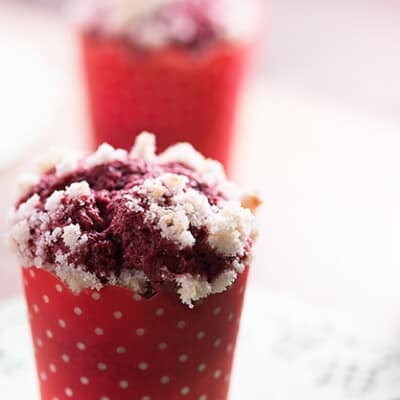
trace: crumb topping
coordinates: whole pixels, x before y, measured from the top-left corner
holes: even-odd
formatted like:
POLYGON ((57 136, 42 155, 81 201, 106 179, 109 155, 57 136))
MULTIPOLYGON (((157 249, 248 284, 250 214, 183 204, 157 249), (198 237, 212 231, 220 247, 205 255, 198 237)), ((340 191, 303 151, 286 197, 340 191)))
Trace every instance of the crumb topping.
POLYGON ((253 210, 259 203, 244 196, 244 207, 240 202, 240 192, 228 184, 221 166, 215 161, 206 159, 188 144, 177 144, 159 155, 155 155, 155 137, 146 132, 138 137, 135 145, 130 153, 104 144, 93 154, 76 162, 76 169, 60 175, 61 166, 66 164, 64 159, 60 159, 38 179, 31 180, 31 186, 25 185, 24 194, 14 209, 9 240, 25 266, 34 265, 54 272, 75 291, 90 287, 98 289, 107 284, 127 287, 145 296, 150 296, 159 290, 169 290, 177 292, 183 303, 189 306, 213 293, 219 293, 227 289, 248 264, 252 254, 253 238, 255 234, 253 210))
POLYGON ((193 49, 199 49, 217 41, 230 40, 246 40, 254 34, 259 19, 258 6, 255 2, 246 2, 239 0, 158 0, 135 1, 129 0, 87 0, 83 2, 78 2, 74 9, 77 20, 88 30, 99 36, 118 36, 127 39, 129 43, 142 49, 156 49, 168 45, 193 49))

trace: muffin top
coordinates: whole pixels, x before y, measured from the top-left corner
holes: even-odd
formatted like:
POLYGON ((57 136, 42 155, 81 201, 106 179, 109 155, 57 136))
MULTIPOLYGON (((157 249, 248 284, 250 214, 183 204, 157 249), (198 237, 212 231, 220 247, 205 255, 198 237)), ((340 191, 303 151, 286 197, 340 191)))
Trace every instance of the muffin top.
POLYGON ((144 132, 137 139, 130 153, 103 143, 94 154, 78 159, 68 154, 40 162, 40 174, 23 182, 24 193, 18 201, 13 211, 10 241, 24 266, 44 268, 54 273, 74 291, 90 288, 99 290, 105 285, 119 285, 127 287, 148 298, 161 290, 176 291, 183 302, 189 306, 208 295, 226 290, 245 269, 251 258, 255 233, 253 212, 260 202, 256 196, 242 195, 236 187, 226 179, 221 165, 214 160, 206 159, 189 144, 183 143, 171 147, 159 155, 155 155, 155 140, 153 135, 144 132))
POLYGON ((256 0, 249 1, 231 0, 90 0, 78 2, 78 7, 75 11, 77 17, 86 28, 100 35, 111 36, 119 36, 124 38, 134 45, 145 49, 162 47, 170 45, 196 49, 219 40, 244 39, 254 32, 258 15, 253 4, 256 0))

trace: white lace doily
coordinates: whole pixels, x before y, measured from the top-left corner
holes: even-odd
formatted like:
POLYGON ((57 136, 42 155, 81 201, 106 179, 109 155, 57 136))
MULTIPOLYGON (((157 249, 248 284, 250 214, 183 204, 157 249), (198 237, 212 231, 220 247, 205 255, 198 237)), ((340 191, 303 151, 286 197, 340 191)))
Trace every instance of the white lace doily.
MULTIPOLYGON (((252 288, 248 295, 233 379, 231 400, 242 400, 247 397, 256 400, 292 400, 298 398, 310 400, 400 400, 400 344, 393 339, 374 338, 369 331, 361 329, 341 316, 327 315, 321 311, 290 301, 268 296, 252 288)), ((38 400, 32 354, 24 303, 21 298, 4 304, 0 309, 0 385, 2 398, 9 400, 38 400)))

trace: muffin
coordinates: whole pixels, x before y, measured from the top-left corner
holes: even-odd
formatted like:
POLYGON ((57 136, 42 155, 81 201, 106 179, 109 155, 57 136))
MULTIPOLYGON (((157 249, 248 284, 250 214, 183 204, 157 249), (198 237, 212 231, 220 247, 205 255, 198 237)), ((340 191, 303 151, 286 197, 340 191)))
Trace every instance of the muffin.
POLYGON ((93 142, 96 146, 106 141, 116 147, 129 148, 135 136, 144 129, 157 132, 159 149, 163 150, 176 142, 189 141, 205 155, 218 160, 227 166, 230 158, 238 103, 253 51, 257 25, 256 0, 244 2, 237 0, 157 0, 143 2, 128 0, 97 0, 93 2, 84 2, 79 32, 82 51, 82 59, 93 131, 93 142))
POLYGON ((24 183, 24 193, 18 201, 13 212, 10 241, 21 262, 34 346, 42 400, 73 398, 89 400, 160 399, 226 399, 246 283, 248 265, 251 259, 256 232, 253 213, 259 204, 257 196, 244 195, 226 179, 220 164, 203 156, 186 143, 177 144, 156 156, 154 136, 145 133, 140 135, 130 153, 104 144, 94 154, 76 160, 67 155, 43 164, 41 174, 24 183))

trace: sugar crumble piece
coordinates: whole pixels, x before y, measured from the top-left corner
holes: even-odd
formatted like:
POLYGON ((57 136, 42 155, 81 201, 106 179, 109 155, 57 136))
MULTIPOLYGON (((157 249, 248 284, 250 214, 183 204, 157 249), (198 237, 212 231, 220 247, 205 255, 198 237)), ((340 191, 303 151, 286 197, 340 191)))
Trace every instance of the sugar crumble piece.
POLYGON ((126 201, 126 206, 128 209, 137 213, 142 213, 144 212, 144 208, 140 205, 140 203, 139 199, 129 194, 123 196, 126 201))
MULTIPOLYGON (((239 273, 243 273, 246 267, 244 263, 242 262, 237 261, 239 260, 234 260, 233 265, 234 270, 239 273)), ((246 262, 250 262, 251 261, 249 255, 246 259, 246 262)))
POLYGON ((41 157, 37 160, 36 164, 37 170, 40 175, 45 174, 51 171, 51 170, 56 169, 57 176, 61 176, 74 170, 81 155, 78 151, 70 149, 62 148, 52 147, 41 157))
POLYGON ((236 272, 232 270, 228 270, 221 273, 211 284, 212 290, 212 294, 221 293, 228 289, 236 280, 237 276, 236 272))
POLYGON ((36 196, 38 195, 34 195, 25 202, 21 204, 17 209, 13 211, 10 217, 11 228, 7 240, 8 244, 16 251, 19 258, 25 262, 31 262, 33 255, 29 243, 31 236, 31 231, 35 232, 35 231, 45 225, 47 221, 47 217, 44 213, 39 211, 36 208, 39 200, 36 196))
POLYGON ((181 248, 190 247, 194 245, 195 239, 190 231, 190 222, 183 210, 175 211, 164 208, 152 203, 150 210, 150 215, 155 215, 154 221, 160 230, 161 236, 166 239, 177 244, 181 248))
POLYGON ((128 155, 127 151, 120 149, 114 149, 110 144, 104 143, 99 146, 96 152, 89 156, 86 160, 86 165, 89 169, 109 162, 116 161, 124 161, 127 159, 128 155))
POLYGON ((135 143, 130 152, 129 156, 132 158, 139 158, 143 159, 147 161, 151 161, 155 159, 156 143, 154 134, 147 132, 143 132, 136 137, 135 143))
POLYGON ((18 190, 20 195, 24 195, 30 191, 40 180, 40 175, 31 172, 27 172, 20 175, 17 182, 18 186, 18 190))
POLYGON ((198 171, 204 178, 207 183, 211 185, 216 185, 221 183, 226 182, 226 176, 223 167, 221 163, 215 160, 211 159, 205 159, 198 171))
POLYGON ((11 229, 10 236, 11 244, 16 245, 16 247, 21 249, 22 250, 26 250, 28 241, 30 238, 30 228, 28 223, 26 220, 22 220, 13 225, 11 229))
POLYGON ((56 211, 60 206, 65 193, 64 191, 54 191, 47 199, 45 203, 45 210, 51 213, 56 211))
POLYGON ((159 201, 163 199, 166 194, 176 194, 182 192, 186 186, 189 180, 186 176, 170 173, 166 173, 156 178, 147 179, 143 183, 143 189, 140 191, 144 194, 151 197, 151 199, 155 201, 159 201))
POLYGON ((140 192, 150 197, 153 201, 155 200, 157 201, 162 200, 167 192, 167 188, 164 186, 160 180, 160 179, 155 178, 157 179, 147 179, 147 180, 143 182, 140 192))
MULTIPOLYGON (((68 263, 68 258, 59 251, 58 258, 58 262, 53 272, 75 293, 78 293, 84 289, 101 290, 105 285, 95 274, 84 270, 82 266, 75 266, 68 263)), ((139 294, 145 294, 148 287, 148 280, 142 271, 125 269, 121 271, 120 275, 111 274, 107 285, 121 286, 131 290, 139 294)))
POLYGON ((55 268, 55 273, 73 292, 78 293, 82 290, 89 288, 99 290, 103 287, 103 285, 96 275, 90 272, 85 271, 82 267, 76 267, 72 265, 68 264, 67 257, 60 253, 58 258, 58 262, 55 268))
POLYGON ((79 182, 73 183, 68 187, 67 187, 65 191, 66 195, 70 197, 71 198, 78 198, 82 196, 90 196, 91 193, 89 185, 86 181, 83 181, 79 182))
POLYGON ((63 228, 63 233, 62 235, 64 243, 72 252, 76 251, 77 249, 87 241, 87 235, 82 233, 79 225, 75 224, 71 224, 66 226, 63 228))
POLYGON ((176 194, 183 191, 189 181, 189 180, 186 176, 170 173, 166 173, 160 177, 160 180, 165 186, 172 194, 176 194))
POLYGON ((215 185, 226 181, 226 178, 222 164, 215 160, 206 158, 189 143, 178 143, 178 144, 171 146, 158 155, 158 162, 163 163, 177 162, 186 165, 199 173, 207 184, 211 185, 215 185))
POLYGON ((78 167, 79 159, 83 156, 78 152, 68 152, 70 153, 64 155, 56 164, 55 166, 56 170, 56 176, 60 177, 72 172, 78 167))
POLYGON ((199 228, 207 223, 207 219, 213 212, 213 208, 208 201, 207 197, 203 194, 191 188, 183 192, 176 195, 174 199, 176 203, 180 207, 184 209, 186 214, 190 220, 191 225, 199 228))
POLYGON ((38 159, 36 162, 36 168, 39 174, 45 174, 51 171, 62 157, 60 149, 53 147, 52 147, 45 153, 40 157, 38 159))
POLYGON ((193 302, 200 300, 209 296, 212 292, 212 288, 210 283, 206 279, 199 276, 194 277, 188 274, 175 278, 178 285, 178 293, 183 304, 185 304, 190 308, 194 308, 193 302))
POLYGON ((19 206, 14 215, 17 221, 18 220, 28 219, 36 212, 36 208, 40 203, 40 198, 38 194, 33 194, 30 198, 19 206))
POLYGON ((190 247, 195 244, 195 239, 190 231, 191 226, 206 228, 208 233, 208 241, 211 247, 221 254, 228 257, 243 256, 245 252, 245 245, 252 232, 254 217, 250 211, 242 207, 238 201, 225 201, 216 206, 211 206, 207 199, 202 193, 190 188, 186 190, 187 178, 173 174, 164 174, 157 178, 146 180, 143 185, 145 195, 152 200, 146 219, 157 225, 163 237, 179 245, 180 248, 190 247), (161 203, 167 193, 170 199, 167 208, 161 203))
POLYGON ((196 170, 200 170, 204 162, 204 158, 202 154, 195 150, 191 144, 183 142, 184 143, 178 143, 169 147, 163 152, 158 155, 158 161, 161 163, 165 163, 176 162, 184 164, 196 170))
POLYGON ((254 222, 254 216, 249 210, 241 207, 240 203, 233 201, 226 201, 218 211, 212 215, 212 219, 208 221, 209 236, 208 240, 211 246, 216 249, 219 253, 229 257, 238 255, 243 256, 245 252, 245 248, 246 242, 251 235, 254 222))
POLYGON ((242 207, 243 207, 250 210, 254 215, 256 212, 262 204, 263 203, 260 197, 257 193, 246 193, 241 196, 241 203, 242 207))
POLYGON ((33 261, 33 265, 34 265, 38 268, 42 268, 44 265, 43 258, 39 256, 36 256, 33 261))
POLYGON ((146 276, 143 271, 131 270, 122 270, 120 276, 118 277, 117 284, 121 286, 125 287, 131 290, 136 293, 144 294, 148 286, 148 280, 146 276))

